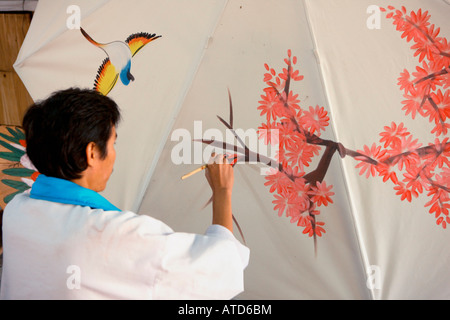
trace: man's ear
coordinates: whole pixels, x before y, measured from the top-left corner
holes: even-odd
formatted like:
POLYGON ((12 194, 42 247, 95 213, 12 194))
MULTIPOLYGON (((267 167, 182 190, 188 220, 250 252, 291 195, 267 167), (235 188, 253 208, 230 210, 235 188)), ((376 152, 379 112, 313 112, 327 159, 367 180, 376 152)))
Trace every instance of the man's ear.
POLYGON ((91 142, 87 145, 86 150, 86 158, 88 166, 92 166, 97 158, 97 147, 95 143, 96 142, 91 142))

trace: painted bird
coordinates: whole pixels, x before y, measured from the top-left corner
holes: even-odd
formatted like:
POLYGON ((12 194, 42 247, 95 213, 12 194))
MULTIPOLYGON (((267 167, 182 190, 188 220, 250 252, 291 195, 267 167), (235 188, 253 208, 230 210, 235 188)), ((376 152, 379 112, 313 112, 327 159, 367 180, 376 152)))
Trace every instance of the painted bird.
POLYGON ((79 28, 84 37, 91 43, 105 52, 107 56, 99 68, 97 74, 94 85, 94 89, 106 96, 113 88, 119 78, 124 85, 128 85, 130 81, 134 81, 134 77, 131 73, 131 61, 135 54, 144 46, 148 43, 162 37, 157 35, 143 32, 132 34, 124 41, 115 41, 103 44, 92 39, 83 28, 79 28))

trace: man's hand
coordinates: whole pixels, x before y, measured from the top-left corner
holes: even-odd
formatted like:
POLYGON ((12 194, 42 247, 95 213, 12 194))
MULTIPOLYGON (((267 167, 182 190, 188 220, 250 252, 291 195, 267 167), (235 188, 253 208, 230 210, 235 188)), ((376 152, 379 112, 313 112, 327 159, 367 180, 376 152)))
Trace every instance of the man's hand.
POLYGON ((208 164, 205 174, 213 193, 220 191, 228 190, 231 192, 233 186, 234 180, 234 176, 233 167, 227 162, 226 156, 222 155, 217 155, 213 154, 211 159, 208 164))
POLYGON ((234 180, 234 174, 232 165, 228 163, 227 158, 223 155, 217 155, 213 154, 206 169, 205 174, 213 193, 213 224, 221 225, 233 232, 232 213, 232 208, 231 199, 234 180))

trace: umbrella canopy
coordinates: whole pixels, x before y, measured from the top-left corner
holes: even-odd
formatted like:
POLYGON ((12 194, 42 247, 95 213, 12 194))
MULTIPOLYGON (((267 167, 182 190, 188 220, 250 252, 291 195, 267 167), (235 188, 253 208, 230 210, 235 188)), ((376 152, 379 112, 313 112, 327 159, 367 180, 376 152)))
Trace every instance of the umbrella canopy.
POLYGON ((39 4, 15 67, 34 99, 42 99, 55 90, 71 86, 93 87, 116 100, 125 116, 118 130, 117 158, 114 172, 104 193, 117 206, 161 219, 177 231, 203 232, 211 221, 210 190, 202 173, 183 180, 182 176, 204 164, 214 147, 235 157, 235 185, 233 193, 233 213, 243 234, 236 233, 251 248, 251 261, 246 271, 244 299, 383 299, 450 298, 450 278, 445 275, 450 257, 448 223, 449 157, 448 128, 449 5, 442 1, 408 0, 392 4, 388 1, 348 0, 336 2, 331 0, 171 1, 80 1, 68 10, 74 1, 53 2, 42 0, 39 4), (74 15, 79 8, 81 29, 72 28, 74 15))
POLYGON ((40 1, 36 10, 31 27, 14 66, 34 100, 43 99, 55 90, 73 86, 93 88, 101 77, 102 88, 110 86, 112 90, 102 91, 112 98, 121 106, 123 117, 117 144, 118 154, 116 170, 111 178, 111 185, 121 184, 128 192, 113 188, 106 189, 106 195, 114 199, 122 208, 137 209, 150 176, 163 142, 169 134, 171 125, 180 107, 201 59, 205 47, 223 9, 225 1, 199 1, 194 4, 190 1, 170 2, 166 4, 143 1, 124 2, 120 1, 78 1, 76 5, 69 1, 62 1, 57 4, 51 1, 40 1), (111 63, 117 56, 120 65, 121 52, 94 45, 76 26, 76 14, 80 14, 81 28, 94 40, 103 45, 114 43, 120 46, 135 39, 142 40, 148 34, 163 37, 145 45, 133 56, 130 74, 136 79, 126 86, 121 80, 114 82, 108 77, 117 77, 105 59, 110 58, 111 63), (192 15, 181 14, 191 10, 196 13, 192 15), (184 26, 182 33, 177 26, 184 26))

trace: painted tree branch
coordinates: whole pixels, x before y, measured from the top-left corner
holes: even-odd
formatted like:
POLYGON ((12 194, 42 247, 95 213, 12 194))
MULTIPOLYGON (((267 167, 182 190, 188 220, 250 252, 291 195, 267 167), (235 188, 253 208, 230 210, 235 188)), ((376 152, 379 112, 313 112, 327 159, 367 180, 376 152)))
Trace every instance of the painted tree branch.
POLYGON ((407 70, 400 75, 399 84, 405 92, 404 110, 414 119, 417 113, 436 125, 431 132, 437 136, 436 140, 423 147, 404 126, 393 122, 380 133, 381 139, 371 146, 364 145, 363 150, 353 150, 338 142, 322 138, 321 133, 328 125, 329 118, 324 108, 310 106, 309 110, 300 107, 297 97, 292 90, 292 82, 304 80, 295 67, 298 58, 292 57, 290 49, 285 60, 286 66, 280 74, 265 64, 266 72, 263 80, 267 84, 258 109, 267 120, 259 129, 263 131, 279 130, 279 141, 271 141, 267 134, 260 138, 271 144, 278 143, 279 151, 276 160, 252 150, 241 139, 233 128, 233 106, 229 92, 230 114, 229 123, 219 116, 219 120, 232 132, 237 141, 237 145, 213 140, 196 140, 237 155, 237 163, 257 162, 274 169, 273 174, 266 176, 265 185, 269 187, 274 196, 274 209, 280 216, 284 215, 303 229, 303 233, 314 238, 314 245, 317 250, 316 240, 324 233, 324 223, 318 220, 320 213, 319 207, 332 203, 332 185, 327 185, 325 180, 334 156, 338 153, 341 158, 353 158, 357 163, 356 168, 360 168, 360 175, 381 177, 384 183, 392 181, 396 193, 401 199, 410 201, 424 191, 431 200, 424 207, 430 207, 429 212, 435 214, 438 224, 445 228, 450 221, 449 213, 450 165, 450 142, 446 135, 450 127, 447 120, 450 116, 450 68, 449 49, 444 49, 448 42, 437 37, 439 30, 432 25, 428 27, 429 13, 415 12, 406 18, 406 9, 398 10, 390 6, 387 16, 393 18, 397 27, 409 41, 413 40, 417 43, 412 48, 422 64, 413 75, 413 80, 407 70), (312 158, 318 158, 318 166, 308 172, 304 172, 312 163, 312 158), (435 59, 432 63, 426 59, 435 59), (443 139, 437 138, 444 135, 443 139))

